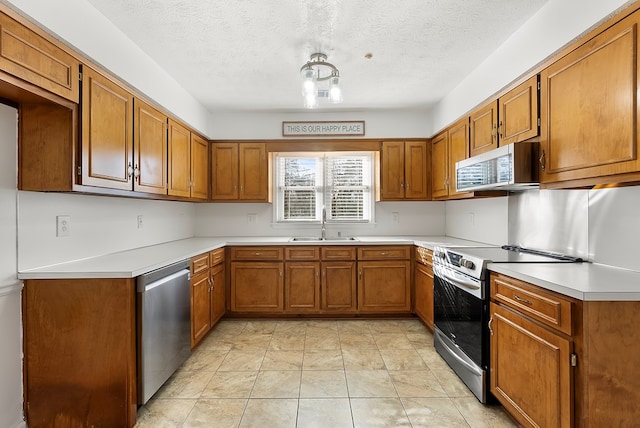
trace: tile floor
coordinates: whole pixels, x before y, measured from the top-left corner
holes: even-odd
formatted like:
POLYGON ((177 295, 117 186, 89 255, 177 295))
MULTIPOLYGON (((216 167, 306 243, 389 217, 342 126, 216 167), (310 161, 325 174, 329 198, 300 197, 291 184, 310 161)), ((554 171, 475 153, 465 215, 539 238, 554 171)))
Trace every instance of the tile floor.
POLYGON ((433 349, 433 336, 417 319, 395 320, 223 320, 149 402, 138 410, 138 427, 258 427, 262 428, 353 427, 516 427, 500 406, 482 406, 433 349))

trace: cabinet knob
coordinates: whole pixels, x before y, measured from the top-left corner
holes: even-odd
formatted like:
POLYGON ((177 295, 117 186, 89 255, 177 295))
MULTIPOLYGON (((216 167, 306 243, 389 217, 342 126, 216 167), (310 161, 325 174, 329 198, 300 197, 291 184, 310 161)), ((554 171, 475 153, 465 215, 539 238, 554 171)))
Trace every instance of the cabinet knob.
POLYGON ((133 171, 133 175, 135 179, 138 179, 140 175, 140 169, 138 165, 136 164, 134 169, 133 171))

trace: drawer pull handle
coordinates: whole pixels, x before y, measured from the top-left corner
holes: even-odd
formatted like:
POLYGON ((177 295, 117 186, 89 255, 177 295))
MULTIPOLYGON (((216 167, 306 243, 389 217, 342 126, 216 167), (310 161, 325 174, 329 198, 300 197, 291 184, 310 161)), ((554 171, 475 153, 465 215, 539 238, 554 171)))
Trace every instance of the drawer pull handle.
POLYGON ((490 317, 488 324, 488 328, 491 336, 493 336, 493 333, 494 335, 492 328, 491 330, 491 325, 493 321, 493 317, 490 317))
POLYGON ((255 252, 254 254, 255 256, 259 256, 262 254, 259 252, 255 252))
POLYGON ((514 295, 514 299, 519 302, 523 303, 527 305, 531 305, 534 304, 530 301, 526 299, 524 299, 517 295, 514 295))
POLYGON ((380 254, 383 256, 385 256, 389 254, 388 252, 381 252, 380 254))

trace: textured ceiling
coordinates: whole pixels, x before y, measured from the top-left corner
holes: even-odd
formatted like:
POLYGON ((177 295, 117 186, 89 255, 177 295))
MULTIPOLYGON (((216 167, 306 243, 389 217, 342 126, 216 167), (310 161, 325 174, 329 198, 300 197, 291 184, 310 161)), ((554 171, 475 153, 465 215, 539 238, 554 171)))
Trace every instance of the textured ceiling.
POLYGON ((339 67, 344 97, 343 104, 321 106, 320 109, 354 110, 412 108, 424 108, 435 103, 452 89, 543 5, 546 0, 236 0, 88 0, 171 75, 209 110, 248 110, 291 111, 302 110, 299 69, 315 51, 328 54, 328 61, 339 67), (371 60, 364 59, 367 53, 373 54, 371 60))

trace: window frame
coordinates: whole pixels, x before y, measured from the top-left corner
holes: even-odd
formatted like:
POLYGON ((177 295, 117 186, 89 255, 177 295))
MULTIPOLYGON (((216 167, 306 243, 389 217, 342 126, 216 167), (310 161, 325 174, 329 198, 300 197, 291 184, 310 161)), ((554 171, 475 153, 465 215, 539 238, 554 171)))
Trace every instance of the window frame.
POLYGON ((366 225, 375 223, 375 151, 343 151, 337 152, 315 151, 303 152, 273 152, 273 187, 273 222, 277 225, 309 225, 322 224, 322 208, 326 206, 327 214, 325 224, 343 225, 352 224, 366 225), (331 197, 328 191, 335 186, 328 186, 327 159, 332 157, 336 158, 349 156, 360 157, 366 157, 367 164, 365 172, 366 182, 364 186, 364 201, 365 217, 369 217, 361 220, 353 219, 336 219, 332 214, 330 208, 327 204, 327 200, 331 197), (281 158, 306 158, 320 159, 319 173, 316 179, 316 205, 315 209, 316 214, 314 219, 284 219, 284 187, 281 181, 281 158))

